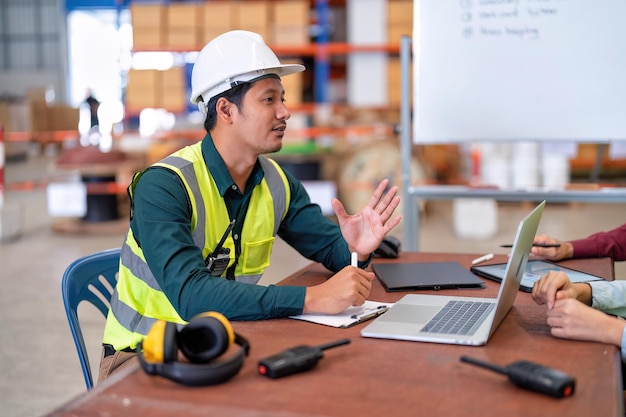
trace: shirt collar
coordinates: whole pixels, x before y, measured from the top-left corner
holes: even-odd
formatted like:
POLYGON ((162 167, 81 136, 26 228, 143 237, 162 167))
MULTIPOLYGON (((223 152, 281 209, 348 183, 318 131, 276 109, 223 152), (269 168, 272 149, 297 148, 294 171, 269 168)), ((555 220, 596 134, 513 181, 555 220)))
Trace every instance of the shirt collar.
MULTIPOLYGON (((202 152, 205 163, 209 171, 215 182, 219 192, 222 197, 235 183, 224 162, 220 154, 219 154, 209 133, 207 133, 202 143, 202 152)), ((260 163, 257 159, 246 188, 247 190, 251 190, 262 181, 264 174, 260 163)))

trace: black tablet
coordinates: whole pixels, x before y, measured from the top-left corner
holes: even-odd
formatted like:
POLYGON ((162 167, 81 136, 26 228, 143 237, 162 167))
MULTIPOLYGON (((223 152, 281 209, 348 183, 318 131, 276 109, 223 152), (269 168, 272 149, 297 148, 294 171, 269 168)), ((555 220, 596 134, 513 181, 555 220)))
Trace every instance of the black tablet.
POLYGON ((398 263, 376 263, 372 264, 372 268, 380 282, 388 292, 399 291, 428 290, 434 290, 460 288, 484 288, 484 282, 474 274, 457 262, 420 262, 398 263))
MULTIPOLYGON (((535 282, 550 271, 561 271, 567 274, 571 282, 587 282, 603 280, 603 278, 580 271, 569 268, 544 260, 529 260, 523 277, 520 286, 520 290, 530 293, 535 282)), ((470 267, 470 270, 476 274, 485 278, 500 282, 505 273, 506 263, 501 264, 479 265, 470 267)))

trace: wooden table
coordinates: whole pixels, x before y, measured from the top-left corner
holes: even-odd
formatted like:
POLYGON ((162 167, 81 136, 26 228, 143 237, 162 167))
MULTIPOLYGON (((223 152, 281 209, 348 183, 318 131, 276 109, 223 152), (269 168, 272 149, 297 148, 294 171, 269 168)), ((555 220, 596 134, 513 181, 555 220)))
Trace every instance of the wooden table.
MULTIPOLYGON (((545 308, 534 303, 528 293, 519 292, 514 306, 486 346, 474 347, 363 338, 359 333, 365 323, 344 330, 290 319, 282 319, 253 322, 232 322, 235 330, 251 340, 251 350, 242 370, 231 380, 222 385, 192 388, 182 386, 161 377, 147 375, 138 366, 123 371, 54 412, 49 416, 221 416, 253 417, 262 416, 296 417, 329 416, 498 416, 623 416, 623 397, 619 351, 616 347, 597 343, 563 340, 552 337, 545 322, 545 308), (576 377, 578 386, 573 397, 557 399, 517 388, 502 375, 460 362, 460 355, 467 355, 502 365, 521 359, 534 361, 559 369, 576 377), (300 344, 317 345, 347 337, 351 339, 350 344, 325 351, 323 358, 312 371, 274 380, 258 375, 257 366, 259 359, 300 344)), ((280 285, 312 285, 325 279, 331 274, 318 264, 311 264, 284 280, 280 285)), ((479 255, 403 253, 397 261, 456 261, 469 268, 471 260, 479 255)), ((613 269, 610 259, 603 259, 566 262, 569 266, 612 279, 613 269)), ((486 288, 474 290, 440 290, 440 294, 455 294, 490 297, 496 297, 499 284, 486 280, 486 288)), ((404 293, 387 293, 376 280, 369 299, 396 302, 404 293)), ((493 262, 506 261, 505 257, 499 254, 493 262)))

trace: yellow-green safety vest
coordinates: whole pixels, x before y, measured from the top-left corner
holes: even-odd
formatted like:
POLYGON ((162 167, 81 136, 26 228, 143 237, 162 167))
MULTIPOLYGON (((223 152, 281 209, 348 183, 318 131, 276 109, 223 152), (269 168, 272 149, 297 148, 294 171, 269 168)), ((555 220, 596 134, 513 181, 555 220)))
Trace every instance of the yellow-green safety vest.
MULTIPOLYGON (((147 264, 142 251, 129 228, 128 234, 122 247, 118 282, 113 294, 104 334, 103 342, 111 345, 117 350, 136 347, 157 320, 164 320, 180 323, 184 323, 156 281, 147 264)), ((256 284, 269 264, 273 243, 281 222, 287 211, 290 199, 290 188, 285 174, 275 161, 260 155, 259 159, 265 177, 252 193, 240 237, 241 251, 235 270, 235 280, 242 282, 256 284)), ((168 168, 180 177, 186 189, 192 209, 191 227, 194 243, 201 248, 204 259, 215 249, 230 222, 228 211, 213 178, 208 171, 201 152, 201 142, 182 149, 153 165, 168 168)), ((235 254, 235 243, 230 233, 223 245, 235 254)), ((129 189, 132 200, 135 180, 129 189)), ((230 257, 229 268, 235 261, 234 256, 230 257)))

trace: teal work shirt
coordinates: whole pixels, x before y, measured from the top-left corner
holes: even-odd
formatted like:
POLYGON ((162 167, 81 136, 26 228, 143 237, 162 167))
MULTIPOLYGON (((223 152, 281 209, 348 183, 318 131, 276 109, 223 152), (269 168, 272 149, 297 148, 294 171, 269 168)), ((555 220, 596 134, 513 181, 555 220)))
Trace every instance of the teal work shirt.
MULTIPOLYGON (((130 226, 134 235, 157 282, 183 320, 187 321, 196 314, 208 311, 219 311, 231 320, 257 320, 301 314, 304 304, 305 288, 296 286, 256 285, 238 282, 221 277, 212 277, 206 269, 200 248, 195 245, 191 233, 191 205, 181 180, 174 172, 162 167, 152 167, 147 169, 138 182, 134 192, 133 211, 130 226)), ((322 263, 328 269, 336 272, 350 263, 350 252, 338 226, 323 215, 319 206, 312 203, 302 184, 286 171, 291 191, 291 199, 286 216, 279 227, 278 235, 302 255, 310 260, 322 263)), ((258 161, 243 192, 235 183, 215 147, 211 137, 207 133, 201 146, 204 160, 222 195, 231 219, 238 219, 232 233, 240 233, 248 201, 255 186, 259 185, 263 177, 263 172, 258 161)))

